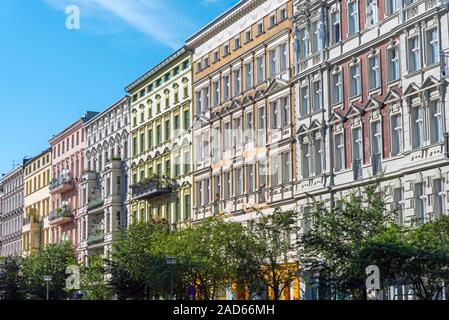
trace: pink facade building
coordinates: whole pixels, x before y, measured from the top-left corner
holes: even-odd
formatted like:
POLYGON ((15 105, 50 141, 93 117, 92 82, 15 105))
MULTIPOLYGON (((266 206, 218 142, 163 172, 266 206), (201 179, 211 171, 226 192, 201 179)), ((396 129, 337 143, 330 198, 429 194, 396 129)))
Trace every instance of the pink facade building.
POLYGON ((74 247, 76 254, 79 254, 81 224, 80 221, 80 208, 82 201, 82 195, 80 187, 81 183, 81 178, 85 154, 86 141, 83 127, 85 123, 99 113, 93 112, 87 112, 84 116, 57 135, 49 141, 52 149, 52 173, 53 179, 50 183, 51 203, 51 211, 49 218, 51 241, 53 243, 57 243, 61 241, 70 241, 74 247))

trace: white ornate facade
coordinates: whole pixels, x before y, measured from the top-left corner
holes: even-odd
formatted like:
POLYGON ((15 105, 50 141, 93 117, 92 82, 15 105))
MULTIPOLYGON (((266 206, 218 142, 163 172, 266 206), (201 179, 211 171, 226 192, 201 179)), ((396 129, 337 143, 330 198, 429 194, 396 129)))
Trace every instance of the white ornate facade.
POLYGON ((128 174, 129 164, 130 114, 129 97, 124 97, 85 124, 86 142, 87 143, 85 161, 81 187, 83 196, 81 220, 82 227, 81 232, 81 248, 84 261, 91 255, 108 257, 112 243, 120 228, 126 228, 128 212, 128 174))

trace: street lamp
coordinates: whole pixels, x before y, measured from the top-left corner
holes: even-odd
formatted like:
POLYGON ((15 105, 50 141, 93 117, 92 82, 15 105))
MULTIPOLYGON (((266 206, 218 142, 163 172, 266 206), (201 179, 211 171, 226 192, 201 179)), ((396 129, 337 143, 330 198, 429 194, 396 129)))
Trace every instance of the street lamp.
POLYGON ((177 259, 174 257, 167 257, 166 262, 170 269, 170 300, 174 300, 174 267, 177 263, 177 259))
POLYGON ((49 275, 45 276, 44 275, 43 279, 46 283, 46 295, 47 301, 50 300, 49 297, 49 284, 52 280, 52 276, 47 276, 49 275))

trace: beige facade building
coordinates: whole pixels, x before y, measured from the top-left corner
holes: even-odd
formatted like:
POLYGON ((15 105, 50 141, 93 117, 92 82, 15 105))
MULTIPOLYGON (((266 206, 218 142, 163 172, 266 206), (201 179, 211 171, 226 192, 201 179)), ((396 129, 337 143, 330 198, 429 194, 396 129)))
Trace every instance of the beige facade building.
POLYGON ((49 230, 48 217, 51 205, 50 198, 49 184, 51 180, 51 149, 43 151, 40 155, 38 155, 24 165, 24 213, 22 235, 23 254, 28 254, 35 250, 50 243, 50 234, 49 230))

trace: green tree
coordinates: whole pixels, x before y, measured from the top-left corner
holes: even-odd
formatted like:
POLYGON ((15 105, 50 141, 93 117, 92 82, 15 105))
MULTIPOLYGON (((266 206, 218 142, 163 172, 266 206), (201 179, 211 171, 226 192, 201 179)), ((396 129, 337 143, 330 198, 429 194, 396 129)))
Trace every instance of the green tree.
POLYGON ((438 220, 410 229, 393 225, 382 233, 376 236, 364 246, 360 256, 360 266, 372 264, 379 266, 381 273, 381 278, 384 279, 385 286, 400 283, 409 285, 418 299, 423 300, 430 300, 439 298, 444 288, 449 286, 449 217, 445 216, 438 220))
POLYGON ((165 224, 142 223, 132 225, 126 230, 122 231, 119 238, 113 246, 111 255, 110 270, 112 277, 110 284, 119 299, 130 299, 139 300, 159 298, 166 295, 166 289, 165 282, 161 280, 166 276, 166 263, 165 258, 153 253, 154 240, 157 234, 167 232, 167 228, 165 224))
POLYGON ((77 265, 73 249, 69 242, 64 242, 54 245, 50 245, 35 252, 23 259, 22 268, 22 272, 26 289, 27 298, 35 300, 46 300, 46 283, 43 278, 45 276, 51 276, 52 280, 49 285, 50 300, 63 300, 69 298, 69 293, 66 289, 66 268, 71 265, 77 265))
POLYGON ((23 289, 23 279, 20 272, 21 264, 22 259, 17 256, 9 256, 4 258, 0 258, 0 300, 24 300, 23 289))
POLYGON ((310 270, 320 270, 321 279, 332 292, 336 292, 348 298, 359 299, 366 299, 365 280, 366 282, 365 266, 361 265, 359 258, 365 244, 375 236, 384 232, 394 222, 395 212, 387 209, 385 195, 380 185, 380 180, 354 190, 345 197, 337 201, 334 206, 326 206, 326 203, 312 200, 313 204, 313 210, 303 218, 303 235, 300 239, 299 258, 303 267, 310 270))
POLYGON ((256 242, 252 255, 258 270, 257 274, 259 282, 264 284, 272 293, 271 297, 275 300, 281 299, 282 292, 288 287, 297 276, 299 268, 297 263, 291 261, 296 257, 297 247, 297 243, 293 240, 298 238, 299 232, 297 212, 293 210, 283 211, 277 208, 271 215, 262 215, 250 232, 251 236, 256 242))
POLYGON ((106 274, 105 261, 101 257, 93 256, 89 258, 88 266, 83 266, 81 269, 81 288, 85 291, 85 295, 82 300, 109 300, 113 298, 113 294, 105 278, 106 274))

